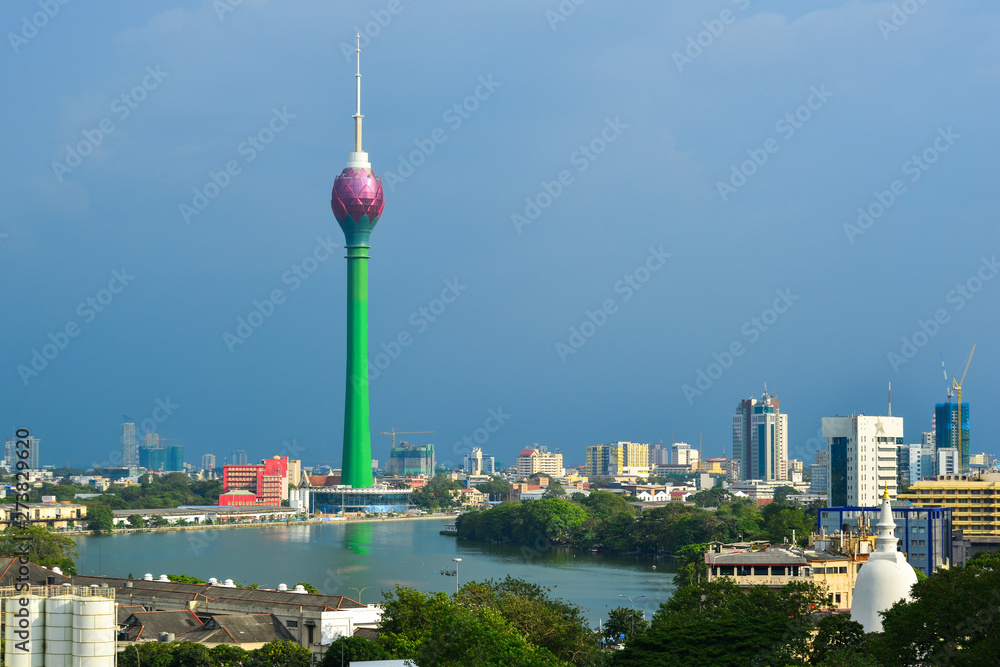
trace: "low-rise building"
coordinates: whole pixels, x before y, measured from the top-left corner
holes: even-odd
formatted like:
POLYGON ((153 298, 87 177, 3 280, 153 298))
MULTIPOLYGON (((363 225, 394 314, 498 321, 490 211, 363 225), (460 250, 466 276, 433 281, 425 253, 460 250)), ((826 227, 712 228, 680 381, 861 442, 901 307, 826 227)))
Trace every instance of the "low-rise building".
MULTIPOLYGON (((353 636, 358 628, 376 629, 381 618, 381 608, 377 605, 365 605, 341 595, 309 594, 303 591, 253 589, 236 587, 231 583, 186 584, 154 579, 151 574, 142 579, 127 579, 111 577, 81 576, 71 577, 75 586, 114 588, 118 605, 141 606, 147 612, 182 610, 190 612, 209 625, 204 630, 231 625, 244 626, 252 620, 254 625, 260 625, 259 619, 226 619, 227 616, 266 615, 274 617, 282 626, 278 631, 282 636, 288 636, 320 657, 329 645, 340 636, 353 636)), ((203 637, 207 643, 214 643, 210 637, 203 637)))
MULTIPOLYGON (((952 565, 952 543, 953 523, 952 510, 948 508, 928 508, 916 507, 907 503, 898 502, 891 506, 895 523, 895 535, 899 541, 899 549, 906 553, 909 564, 925 574, 929 575, 941 568, 952 565)), ((851 533, 863 535, 874 535, 873 526, 877 523, 881 509, 877 507, 823 507, 818 512, 817 528, 820 533, 831 536, 840 533, 851 533)))
POLYGON ((908 493, 902 494, 898 497, 921 507, 939 507, 952 509, 953 528, 962 531, 966 536, 985 535, 1000 536, 1000 473, 982 473, 978 474, 940 475, 933 479, 925 479, 913 483, 908 493))
POLYGON ((39 503, 0 504, 0 530, 23 521, 30 525, 41 525, 50 528, 66 528, 76 526, 86 522, 87 510, 87 505, 64 502, 45 502, 39 503))
POLYGON ((817 548, 806 549, 786 544, 760 547, 747 543, 732 545, 715 544, 705 555, 706 571, 708 581, 721 577, 731 578, 740 587, 764 586, 780 588, 794 581, 811 582, 825 589, 830 609, 847 610, 851 605, 851 595, 858 572, 868 554, 848 554, 836 553, 817 548))

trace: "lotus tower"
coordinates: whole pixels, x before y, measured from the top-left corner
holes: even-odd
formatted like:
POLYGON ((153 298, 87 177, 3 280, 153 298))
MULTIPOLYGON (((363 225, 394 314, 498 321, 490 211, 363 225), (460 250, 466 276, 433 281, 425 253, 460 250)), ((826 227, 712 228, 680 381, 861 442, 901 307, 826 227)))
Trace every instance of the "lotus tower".
POLYGON ((360 38, 358 37, 356 85, 357 108, 353 117, 355 122, 354 150, 350 152, 344 170, 335 178, 331 202, 333 212, 345 235, 347 256, 347 351, 343 451, 341 484, 357 489, 372 487, 374 483, 371 465, 371 441, 369 419, 368 336, 368 265, 371 233, 381 216, 384 205, 383 187, 380 178, 374 174, 366 152, 362 148, 361 80, 360 67, 360 38))

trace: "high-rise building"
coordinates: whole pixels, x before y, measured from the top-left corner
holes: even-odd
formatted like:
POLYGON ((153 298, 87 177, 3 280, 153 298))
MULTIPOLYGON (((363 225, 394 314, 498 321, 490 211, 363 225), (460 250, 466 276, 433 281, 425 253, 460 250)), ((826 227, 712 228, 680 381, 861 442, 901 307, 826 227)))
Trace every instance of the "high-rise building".
POLYGON ((216 459, 215 455, 210 453, 202 455, 202 468, 207 471, 211 471, 215 469, 216 465, 216 459))
POLYGON ((166 449, 158 446, 152 447, 142 446, 139 450, 139 466, 151 471, 162 471, 166 469, 167 462, 166 449))
POLYGON ((810 483, 809 494, 828 494, 828 452, 825 450, 820 450, 816 452, 816 462, 810 466, 810 483))
POLYGON ((390 457, 386 465, 386 473, 404 476, 420 476, 433 477, 435 469, 435 449, 433 444, 413 445, 406 442, 401 442, 399 447, 395 447, 391 449, 390 457))
POLYGON ((179 445, 169 445, 164 448, 165 452, 165 462, 164 471, 184 471, 183 450, 183 446, 179 445))
POLYGON ((464 472, 471 475, 490 475, 494 474, 494 456, 484 455, 481 448, 473 448, 470 452, 464 456, 463 467, 464 472))
POLYGON ((669 463, 673 465, 688 465, 693 467, 697 465, 699 460, 699 453, 697 449, 693 449, 688 443, 680 442, 676 442, 671 445, 670 452, 670 459, 669 463))
POLYGON ((787 415, 780 412, 780 400, 768 394, 765 384, 764 392, 760 400, 753 398, 741 400, 733 419, 733 456, 738 466, 738 479, 745 480, 756 479, 770 481, 787 479, 787 415))
POLYGON ((362 134, 360 52, 360 41, 357 48, 358 65, 356 75, 357 97, 354 150, 349 154, 345 167, 334 183, 331 204, 333 212, 345 236, 347 252, 347 355, 342 472, 342 483, 353 488, 372 487, 374 482, 371 467, 371 442, 369 424, 368 327, 368 264, 371 235, 384 210, 384 195, 380 178, 374 175, 367 153, 362 150, 362 134))
POLYGON ((518 477, 529 477, 538 473, 544 473, 556 477, 561 477, 564 473, 562 453, 549 453, 545 447, 536 446, 521 451, 517 458, 516 469, 518 477))
POLYGON ((231 459, 230 463, 234 465, 247 465, 248 458, 245 450, 238 449, 234 449, 232 452, 231 459))
POLYGON ((650 466, 663 465, 669 465, 671 462, 671 451, 670 447, 660 444, 650 445, 650 466))
POLYGON ((24 461, 28 464, 28 469, 37 470, 41 468, 39 451, 40 445, 40 439, 33 436, 29 436, 25 438, 17 438, 16 433, 14 437, 7 437, 5 448, 5 460, 8 472, 11 473, 15 472, 18 461, 24 461), (18 440, 27 441, 27 447, 17 447, 18 440), (19 456, 18 452, 19 448, 22 452, 27 451, 27 457, 19 456))
POLYGON ((828 501, 831 506, 876 506, 886 485, 893 498, 897 492, 897 445, 902 443, 903 433, 903 419, 899 417, 854 415, 846 417, 822 417, 822 435, 828 441, 828 501))
POLYGON ((651 467, 650 455, 653 450, 649 444, 623 441, 598 445, 588 446, 586 452, 586 467, 588 476, 640 476, 645 477, 649 475, 651 467))
POLYGON ((138 455, 138 442, 135 436, 135 423, 127 419, 122 424, 121 442, 122 450, 122 467, 134 467, 139 465, 138 455))
POLYGON ((901 490, 926 477, 932 477, 936 468, 936 449, 933 444, 933 438, 930 438, 930 444, 918 443, 897 445, 897 477, 901 490))
POLYGON ((288 484, 297 487, 302 484, 302 473, 301 460, 294 460, 290 459, 288 462, 288 484))
POLYGON ((938 475, 956 475, 960 474, 960 469, 961 460, 959 451, 954 448, 936 448, 936 465, 935 469, 938 475))
POLYGON ((154 433, 146 433, 144 437, 143 447, 151 449, 160 447, 160 438, 158 434, 154 433))
MULTIPOLYGON (((960 404, 951 402, 949 398, 949 402, 936 404, 934 415, 935 444, 938 450, 945 449, 955 449, 958 453, 961 468, 960 473, 968 472, 970 448, 970 432, 969 403, 964 402, 960 404)), ((935 474, 946 474, 939 469, 935 474)))

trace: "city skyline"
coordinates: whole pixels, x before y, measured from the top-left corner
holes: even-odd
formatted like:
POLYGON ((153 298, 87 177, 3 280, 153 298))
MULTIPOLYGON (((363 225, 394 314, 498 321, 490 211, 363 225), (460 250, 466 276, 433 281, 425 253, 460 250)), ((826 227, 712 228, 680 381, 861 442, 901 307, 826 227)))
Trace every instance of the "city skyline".
MULTIPOLYGON (((978 343, 961 396, 972 408, 970 453, 1000 453, 1000 426, 981 408, 997 400, 1000 354, 988 341, 1000 304, 991 165, 1000 134, 989 112, 996 106, 997 8, 922 5, 902 22, 889 2, 722 2, 710 7, 637 7, 638 14, 587 2, 565 16, 558 7, 516 3, 458 11, 443 2, 357 5, 243 3, 221 13, 209 1, 78 10, 72 4, 24 37, 25 6, 4 6, 0 22, 11 35, 0 68, 12 91, 5 108, 3 190, 10 209, 0 225, 0 253, 8 278, 0 305, 11 321, 0 334, 0 424, 10 432, 24 425, 45 442, 41 462, 87 464, 122 455, 121 414, 182 445, 190 461, 240 448, 256 461, 294 444, 293 458, 340 465, 345 335, 343 241, 323 203, 342 162, 353 109, 354 29, 365 53, 366 113, 375 128, 365 141, 392 203, 370 274, 371 429, 431 430, 439 462, 461 466, 468 441, 508 463, 533 442, 583 464, 585 446, 618 441, 704 443, 705 458, 730 450, 732 405, 768 384, 788 416, 788 457, 810 462, 822 445, 823 416, 887 413, 887 384, 893 382, 893 415, 905 417, 907 443, 918 443, 947 392, 939 362, 958 378, 972 345, 978 343), (426 48, 429 34, 448 34, 437 49, 426 48)), ((387 459, 389 437, 375 436, 374 456, 387 459)))

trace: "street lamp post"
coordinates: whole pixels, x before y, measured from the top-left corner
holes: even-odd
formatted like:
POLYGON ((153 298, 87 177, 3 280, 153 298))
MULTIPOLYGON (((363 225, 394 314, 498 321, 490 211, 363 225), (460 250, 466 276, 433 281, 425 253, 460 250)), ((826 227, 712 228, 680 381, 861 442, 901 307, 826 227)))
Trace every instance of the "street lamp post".
POLYGON ((456 596, 459 591, 459 578, 458 569, 459 571, 458 565, 462 560, 462 558, 456 558, 451 559, 456 563, 455 569, 456 589, 456 596))
POLYGON ((368 587, 364 587, 360 589, 359 589, 355 587, 348 587, 349 590, 353 590, 357 592, 358 594, 358 599, 357 601, 362 604, 363 604, 361 600, 361 596, 364 590, 366 590, 371 587, 369 585, 368 587))
POLYGON ((630 600, 632 606, 631 623, 631 627, 630 636, 634 634, 634 621, 635 601, 642 598, 647 596, 645 594, 635 597, 634 599, 630 597, 625 595, 619 594, 619 596, 630 600))

